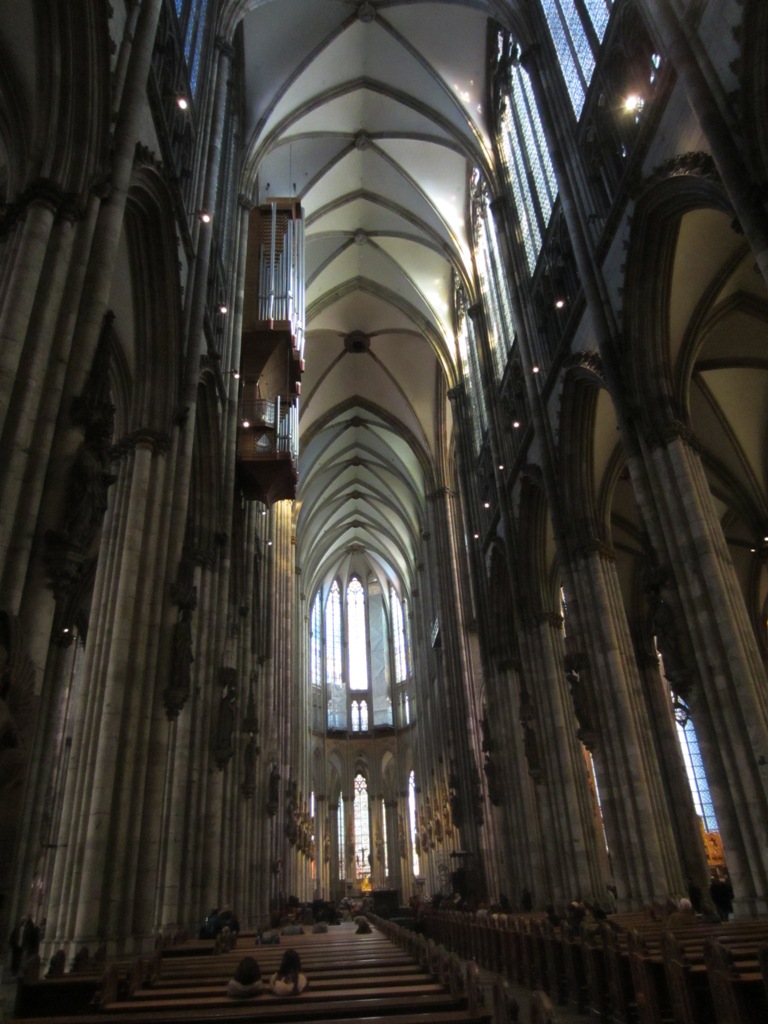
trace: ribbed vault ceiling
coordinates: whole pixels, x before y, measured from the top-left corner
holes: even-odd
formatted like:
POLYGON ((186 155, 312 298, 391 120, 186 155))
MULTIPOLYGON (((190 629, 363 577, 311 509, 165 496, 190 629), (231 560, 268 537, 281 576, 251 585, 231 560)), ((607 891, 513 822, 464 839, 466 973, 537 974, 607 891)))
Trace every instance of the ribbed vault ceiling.
POLYGON ((489 2, 357 2, 353 0, 270 0, 252 7, 243 22, 246 58, 247 188, 261 203, 269 196, 300 196, 306 222, 307 343, 301 402, 301 445, 298 525, 299 559, 309 593, 322 578, 362 560, 407 587, 413 582, 426 493, 443 481, 442 461, 451 424, 444 391, 455 382, 455 348, 450 313, 453 268, 469 274, 467 181, 470 166, 490 166, 484 91, 489 2))

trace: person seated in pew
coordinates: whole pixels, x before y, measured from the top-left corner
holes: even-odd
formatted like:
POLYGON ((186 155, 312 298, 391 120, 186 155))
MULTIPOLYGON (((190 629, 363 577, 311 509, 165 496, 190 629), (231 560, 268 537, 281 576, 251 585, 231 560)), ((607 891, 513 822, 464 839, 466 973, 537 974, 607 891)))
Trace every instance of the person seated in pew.
POLYGON ((199 931, 199 939, 210 939, 215 938, 220 929, 219 922, 219 912, 218 908, 213 908, 204 921, 199 931))
POLYGON ((226 995, 235 998, 248 998, 260 994, 264 989, 259 965, 253 957, 244 957, 239 963, 232 979, 227 983, 226 995))
POLYGON ((668 915, 664 924, 665 930, 672 930, 690 927, 698 922, 691 900, 687 898, 683 898, 678 901, 677 909, 668 915))
POLYGON ((284 996, 296 995, 302 992, 308 987, 309 981, 301 969, 301 963, 299 953, 294 949, 287 949, 283 955, 279 969, 271 976, 269 984, 270 989, 275 995, 284 996))

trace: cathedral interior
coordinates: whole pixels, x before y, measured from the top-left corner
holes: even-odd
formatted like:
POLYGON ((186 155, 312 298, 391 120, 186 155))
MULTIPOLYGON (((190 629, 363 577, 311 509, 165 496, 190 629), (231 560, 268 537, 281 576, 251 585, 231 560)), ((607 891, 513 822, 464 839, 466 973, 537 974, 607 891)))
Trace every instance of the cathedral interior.
POLYGON ((213 907, 234 906, 242 922, 256 927, 287 902, 387 894, 397 903, 457 895, 469 905, 560 906, 577 897, 627 911, 729 880, 737 919, 768 913, 768 3, 756 0, 33 0, 0 7, 0 937, 26 914, 44 928, 43 950, 103 945, 118 955, 151 949, 156 935, 196 929, 213 907))

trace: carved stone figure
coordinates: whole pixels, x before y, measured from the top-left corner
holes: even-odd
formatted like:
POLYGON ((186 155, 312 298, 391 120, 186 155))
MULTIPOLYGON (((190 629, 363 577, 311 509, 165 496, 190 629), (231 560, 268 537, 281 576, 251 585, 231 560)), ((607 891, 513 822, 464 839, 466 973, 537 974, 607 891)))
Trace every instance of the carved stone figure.
POLYGON ((497 767, 490 753, 486 753, 483 769, 486 777, 489 802, 494 806, 498 806, 502 803, 501 796, 501 789, 499 775, 497 767))
POLYGON ((72 468, 67 498, 65 530, 69 543, 78 550, 86 551, 101 524, 108 502, 108 489, 117 477, 109 471, 112 425, 111 417, 109 421, 97 420, 87 427, 84 440, 79 449, 72 468))
POLYGON ((533 780, 537 783, 541 782, 543 773, 539 748, 538 738, 534 730, 527 721, 523 723, 524 739, 524 746, 528 767, 529 774, 533 780))
POLYGON ((233 755, 233 735, 235 727, 235 708, 237 691, 234 683, 230 678, 227 682, 219 704, 216 728, 214 752, 217 767, 223 769, 233 755))
POLYGON ((243 754, 244 770, 244 777, 241 787, 241 791, 244 797, 248 799, 253 796, 256 786, 255 773, 256 758, 260 750, 256 744, 255 734, 251 734, 243 754))
POLYGON ((164 694, 165 706, 169 719, 176 718, 188 700, 191 690, 191 665, 195 659, 192 653, 192 610, 188 607, 182 607, 180 617, 174 628, 170 683, 164 694))
POLYGON ((581 677, 581 671, 576 668, 575 664, 571 663, 567 668, 566 676, 569 686, 574 710, 579 726, 577 735, 589 751, 594 745, 597 733, 596 724, 592 713, 591 704, 585 682, 581 677))

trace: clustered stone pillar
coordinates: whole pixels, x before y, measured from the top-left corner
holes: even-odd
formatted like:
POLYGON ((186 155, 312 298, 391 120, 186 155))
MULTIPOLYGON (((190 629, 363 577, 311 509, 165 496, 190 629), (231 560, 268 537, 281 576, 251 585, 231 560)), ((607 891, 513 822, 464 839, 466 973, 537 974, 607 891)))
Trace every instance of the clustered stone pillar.
POLYGON ((768 706, 763 665, 694 439, 678 424, 672 424, 649 440, 645 454, 652 480, 664 551, 674 569, 674 579, 697 668, 689 696, 697 731, 705 750, 715 808, 724 835, 728 837, 727 859, 737 898, 752 912, 763 912, 768 886, 768 853, 755 824, 768 816, 768 772, 764 763, 768 746, 768 706), (663 500, 670 495, 678 496, 678 501, 663 500))

